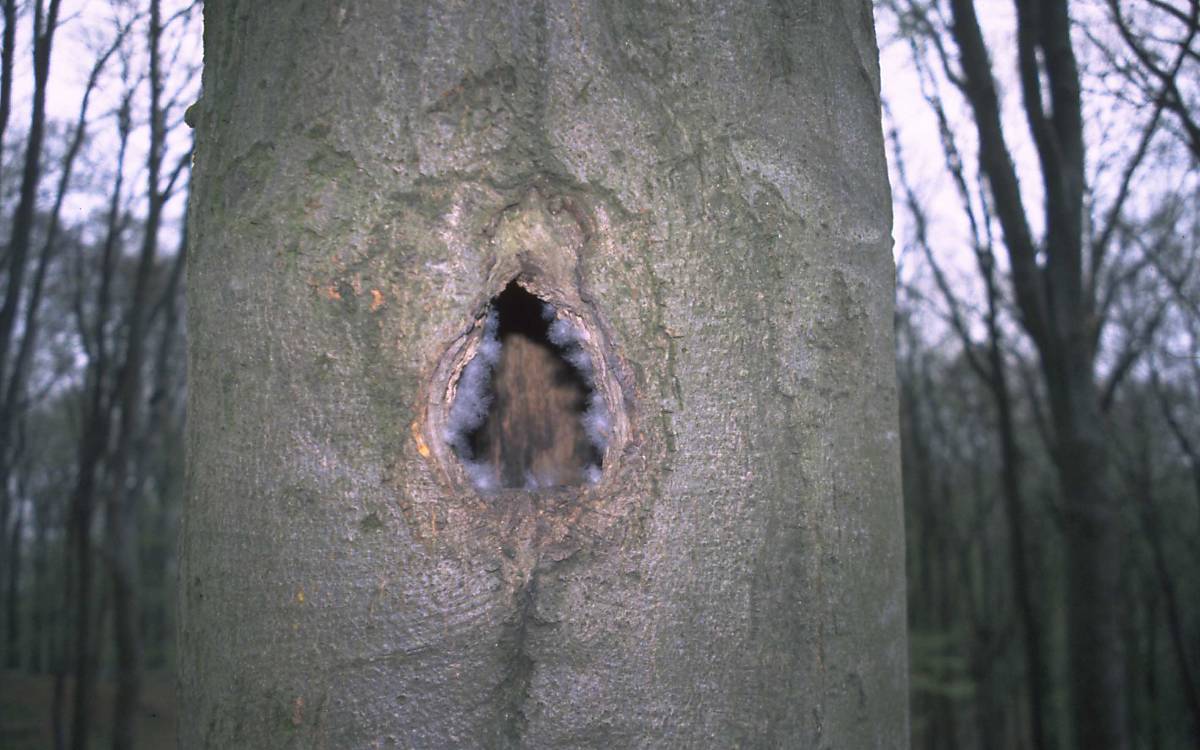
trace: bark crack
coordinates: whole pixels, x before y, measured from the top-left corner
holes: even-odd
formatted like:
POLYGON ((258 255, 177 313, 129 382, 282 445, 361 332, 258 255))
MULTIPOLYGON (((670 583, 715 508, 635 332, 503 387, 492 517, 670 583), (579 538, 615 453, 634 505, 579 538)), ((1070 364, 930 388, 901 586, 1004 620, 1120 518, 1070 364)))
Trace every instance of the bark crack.
POLYGON ((526 706, 530 697, 530 687, 535 667, 535 661, 529 650, 529 627, 534 621, 537 590, 537 579, 532 571, 516 593, 516 605, 511 633, 508 644, 508 670, 504 680, 498 685, 501 740, 509 747, 520 747, 528 725, 526 706))

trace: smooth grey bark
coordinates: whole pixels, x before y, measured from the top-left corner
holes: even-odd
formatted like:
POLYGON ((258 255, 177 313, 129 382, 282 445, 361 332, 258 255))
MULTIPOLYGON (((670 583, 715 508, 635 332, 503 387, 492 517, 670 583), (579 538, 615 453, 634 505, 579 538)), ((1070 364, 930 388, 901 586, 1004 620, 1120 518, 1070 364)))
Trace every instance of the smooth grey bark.
POLYGON ((206 2, 204 96, 194 112, 197 146, 190 221, 188 478, 182 545, 180 617, 181 747, 209 747, 904 747, 908 746, 904 580, 892 331, 890 208, 879 119, 877 56, 868 2, 639 4, 584 0, 530 3, 254 2, 206 2), (514 278, 582 328, 613 423, 599 484, 542 492, 476 493, 443 438, 448 396, 476 345, 486 303, 514 278))

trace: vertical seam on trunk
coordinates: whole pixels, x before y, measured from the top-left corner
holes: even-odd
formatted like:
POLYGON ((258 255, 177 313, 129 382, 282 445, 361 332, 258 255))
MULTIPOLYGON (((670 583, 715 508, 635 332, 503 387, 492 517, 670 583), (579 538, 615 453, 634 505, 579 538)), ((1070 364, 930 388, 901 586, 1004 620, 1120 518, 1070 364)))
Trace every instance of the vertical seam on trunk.
POLYGON ((536 574, 532 572, 516 594, 516 606, 508 656, 508 669, 506 677, 499 685, 499 705, 501 737, 510 747, 519 747, 522 743, 528 722, 525 707, 529 699, 529 691, 535 664, 528 648, 528 626, 533 617, 537 590, 536 574))

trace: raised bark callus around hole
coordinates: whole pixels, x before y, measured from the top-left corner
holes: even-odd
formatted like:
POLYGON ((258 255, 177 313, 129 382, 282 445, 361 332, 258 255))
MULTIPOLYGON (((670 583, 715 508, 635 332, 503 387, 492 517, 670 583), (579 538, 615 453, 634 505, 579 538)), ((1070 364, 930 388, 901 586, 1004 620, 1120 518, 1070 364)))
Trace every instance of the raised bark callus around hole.
POLYGON ((491 302, 476 355, 462 371, 449 414, 445 440, 462 462, 476 489, 521 488, 529 490, 598 482, 609 430, 609 414, 595 386, 591 357, 580 344, 581 333, 552 306, 512 282, 491 302))

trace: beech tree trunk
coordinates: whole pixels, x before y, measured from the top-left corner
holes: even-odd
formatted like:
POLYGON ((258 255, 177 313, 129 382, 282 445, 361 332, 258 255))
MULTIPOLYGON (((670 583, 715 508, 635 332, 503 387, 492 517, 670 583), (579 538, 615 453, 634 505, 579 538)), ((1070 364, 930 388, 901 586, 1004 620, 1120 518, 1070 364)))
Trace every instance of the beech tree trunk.
POLYGON ((205 5, 204 97, 192 113, 198 136, 190 224, 188 483, 181 566, 181 747, 841 747, 908 747, 903 543, 894 375, 890 206, 879 120, 878 67, 869 2, 627 4, 588 0, 504 3, 267 3, 209 0, 205 5), (489 351, 488 319, 506 288, 536 297, 549 319, 570 328, 603 435, 600 470, 580 484, 536 489, 482 488, 450 406, 468 390, 467 366, 489 351))

